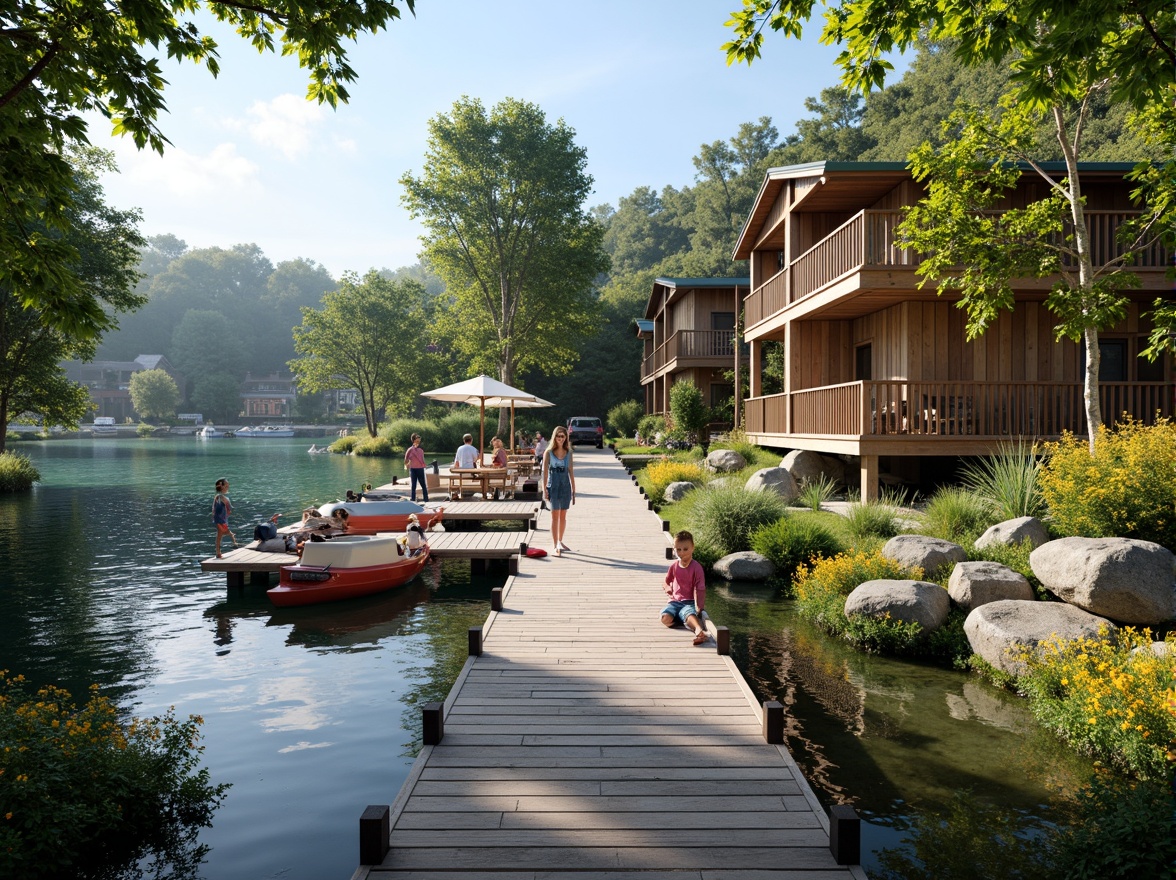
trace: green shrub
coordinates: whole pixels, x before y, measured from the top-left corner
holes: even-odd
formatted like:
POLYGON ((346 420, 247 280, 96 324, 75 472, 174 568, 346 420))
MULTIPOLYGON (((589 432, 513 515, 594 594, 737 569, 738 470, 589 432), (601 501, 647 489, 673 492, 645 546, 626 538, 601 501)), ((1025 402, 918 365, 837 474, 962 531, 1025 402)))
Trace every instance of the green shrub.
POLYGON ((29 696, 21 676, 0 675, 0 743, 4 744, 0 789, 0 877, 118 876, 147 857, 160 867, 167 863, 198 865, 206 848, 195 844, 199 827, 208 827, 229 786, 210 784, 208 770, 199 767, 199 717, 178 721, 172 711, 160 717, 122 721, 112 703, 94 693, 84 707, 76 707, 67 691, 49 685, 29 696))
POLYGON ((785 516, 787 511, 786 504, 780 496, 770 491, 751 491, 741 486, 719 485, 703 487, 692 494, 693 504, 689 514, 688 527, 698 543, 708 544, 721 556, 750 549, 751 534, 759 527, 775 521, 785 516))
POLYGON ((136 433, 138 437, 151 437, 155 432, 155 427, 149 424, 144 422, 138 425, 136 429, 136 433))
POLYGON ((348 454, 354 451, 355 447, 360 443, 363 438, 356 435, 348 435, 339 438, 330 444, 330 451, 337 454, 348 454))
POLYGON ((1046 506, 1039 479, 1042 465, 1037 445, 1019 438, 1015 443, 1002 443, 996 455, 981 460, 964 468, 962 474, 965 485, 989 504, 997 522, 1027 516, 1040 517, 1046 512, 1046 506))
POLYGON ((411 444, 411 436, 415 433, 420 434, 422 438, 422 450, 435 451, 439 448, 436 443, 437 433, 436 423, 424 419, 396 418, 380 427, 380 435, 388 440, 393 446, 402 451, 407 449, 411 444))
POLYGON ((817 480, 805 481, 801 486, 797 498, 800 503, 817 513, 821 510, 821 505, 834 497, 837 486, 837 482, 826 474, 821 474, 817 480))
POLYGON ((386 437, 364 437, 355 445, 352 451, 355 456, 395 458, 398 453, 391 442, 386 437))
POLYGON ((1089 455, 1087 444, 1067 434, 1059 442, 1046 445, 1047 460, 1040 475, 1041 489, 1052 517, 1052 527, 1064 535, 1092 537, 1126 537, 1156 542, 1176 552, 1176 423, 1164 418, 1149 428, 1132 419, 1112 430, 1100 428, 1096 437, 1094 456, 1089 455))
POLYGON ((656 461, 652 461, 638 473, 639 482, 644 487, 649 498, 659 507, 664 501, 664 493, 669 484, 675 482, 690 482, 700 486, 706 476, 698 464, 666 458, 656 461))
MULTIPOLYGON (((480 420, 478 410, 466 406, 453 411, 437 422, 434 429, 436 433, 436 443, 432 444, 437 451, 455 451, 463 442, 463 436, 468 433, 472 436, 476 446, 479 441, 480 433, 480 420)), ((496 429, 493 425, 493 417, 489 417, 487 440, 491 437, 496 429)), ((545 437, 550 441, 550 428, 543 431, 545 437)))
POLYGON ((866 581, 880 579, 920 579, 924 575, 920 568, 909 569, 875 551, 870 553, 841 554, 829 559, 822 559, 798 566, 793 582, 798 612, 832 635, 841 636, 845 634, 848 622, 844 614, 845 599, 858 586, 866 581))
POLYGON ((689 379, 675 381, 670 387, 669 400, 674 429, 684 434, 689 441, 701 443, 706 441, 705 430, 710 417, 710 413, 704 402, 702 391, 689 379))
POLYGON ((618 404, 609 410, 607 416, 607 422, 614 436, 626 438, 631 438, 644 414, 644 407, 638 400, 630 400, 618 404))
POLYGON ((850 534, 856 539, 871 538, 888 538, 896 536, 899 530, 898 513, 896 508, 885 502, 872 501, 872 502, 853 502, 848 505, 846 517, 850 534))
POLYGON ((657 435, 667 433, 667 427, 665 417, 658 415, 646 415, 638 423, 637 430, 643 440, 648 444, 653 444, 657 435))
POLYGON ((983 498, 969 490, 958 486, 947 486, 939 489, 931 498, 924 509, 920 532, 956 543, 969 544, 993 523, 991 507, 983 498))
POLYGON ((27 457, 17 453, 5 452, 0 455, 0 492, 11 493, 28 491, 41 477, 39 472, 27 457))
POLYGON ((816 522, 799 520, 787 517, 760 527, 751 536, 751 549, 767 558, 776 566, 779 576, 791 579, 798 566, 807 563, 814 557, 832 557, 845 550, 836 536, 828 529, 816 522))

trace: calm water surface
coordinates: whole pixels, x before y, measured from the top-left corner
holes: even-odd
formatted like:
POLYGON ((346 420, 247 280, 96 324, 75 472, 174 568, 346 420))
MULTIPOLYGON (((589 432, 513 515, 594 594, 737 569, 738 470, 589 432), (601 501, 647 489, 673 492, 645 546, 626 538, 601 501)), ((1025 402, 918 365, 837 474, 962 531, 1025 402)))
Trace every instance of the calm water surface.
MULTIPOLYGON (((173 704, 179 713, 204 716, 205 758, 215 781, 234 784, 204 839, 212 848, 203 876, 220 880, 348 878, 357 862, 357 818, 368 803, 391 803, 410 766, 419 735, 418 704, 445 696, 466 657, 466 629, 485 620, 490 591, 503 577, 471 577, 468 562, 432 566, 419 580, 385 596, 306 609, 273 610, 260 585, 227 591, 222 575, 201 574, 197 561, 211 554, 213 535, 209 513, 216 478, 229 477, 237 537, 249 537, 253 523, 279 511, 294 516, 304 505, 331 500, 364 482, 383 484, 402 471, 389 461, 306 454, 307 440, 75 440, 19 444, 41 470, 43 481, 28 497, 0 499, 0 511, 9 527, 0 532, 0 666, 81 694, 92 681, 136 715, 158 714, 173 704)), ((810 630, 775 592, 754 585, 723 585, 712 589, 708 610, 732 631, 733 655, 759 696, 788 706, 789 745, 823 801, 853 802, 867 819, 862 858, 868 868, 878 847, 895 846, 918 810, 939 811, 957 789, 1032 815, 1044 815, 1088 776, 1089 767, 1040 732, 1020 701, 964 675, 863 655, 810 630)))

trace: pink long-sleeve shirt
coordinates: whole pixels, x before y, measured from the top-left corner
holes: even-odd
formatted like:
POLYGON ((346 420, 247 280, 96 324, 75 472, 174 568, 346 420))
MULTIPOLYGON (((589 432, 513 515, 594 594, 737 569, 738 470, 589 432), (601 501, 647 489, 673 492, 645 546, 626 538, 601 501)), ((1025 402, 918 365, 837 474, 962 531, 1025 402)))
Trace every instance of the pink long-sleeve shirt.
POLYGON ((683 567, 676 561, 671 564, 667 573, 665 582, 670 588, 670 599, 676 601, 693 601, 700 611, 705 605, 705 592, 706 588, 704 571, 701 565, 696 560, 692 560, 689 566, 683 567))

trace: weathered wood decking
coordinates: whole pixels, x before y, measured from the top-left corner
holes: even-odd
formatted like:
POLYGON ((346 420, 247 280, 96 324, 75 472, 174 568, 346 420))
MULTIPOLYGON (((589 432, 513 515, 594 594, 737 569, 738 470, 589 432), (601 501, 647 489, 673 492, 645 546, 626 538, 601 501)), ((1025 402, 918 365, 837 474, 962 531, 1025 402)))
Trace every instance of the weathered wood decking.
MULTIPOLYGON (((828 880, 866 877, 859 867, 838 866, 829 850, 828 819, 785 748, 765 743, 760 708, 730 658, 718 655, 714 641, 695 648, 688 633, 660 625, 667 537, 623 469, 608 452, 576 451, 578 502, 568 514, 570 555, 521 560, 519 573, 504 587, 503 611, 491 613, 482 630, 482 654, 469 659, 444 705, 444 731, 440 744, 424 746, 390 812, 390 848, 381 863, 359 867, 353 880, 449 880, 472 877, 524 880, 567 877, 579 880, 828 880)), ((532 544, 551 549, 546 516, 532 544)))

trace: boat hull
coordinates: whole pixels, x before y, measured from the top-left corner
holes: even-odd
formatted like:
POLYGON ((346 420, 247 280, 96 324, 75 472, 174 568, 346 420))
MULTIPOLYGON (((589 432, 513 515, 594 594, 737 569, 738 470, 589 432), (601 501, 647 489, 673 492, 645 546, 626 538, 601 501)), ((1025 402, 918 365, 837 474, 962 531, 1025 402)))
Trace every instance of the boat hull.
POLYGON ((287 438, 292 438, 296 435, 292 428, 286 428, 266 427, 249 427, 243 428, 235 432, 237 437, 252 438, 270 438, 274 439, 287 438))
POLYGON ((409 514, 416 514, 420 527, 427 529, 442 522, 444 509, 430 511, 408 500, 400 501, 372 501, 337 503, 321 506, 319 509, 323 516, 330 516, 333 511, 344 508, 348 513, 348 531, 355 533, 374 534, 378 532, 405 532, 409 526, 409 514))
POLYGON ((429 554, 425 552, 415 557, 398 557, 395 562, 348 568, 300 563, 296 565, 281 566, 279 586, 267 590, 267 595, 276 607, 293 607, 345 600, 377 594, 401 586, 416 577, 428 561, 429 554))

